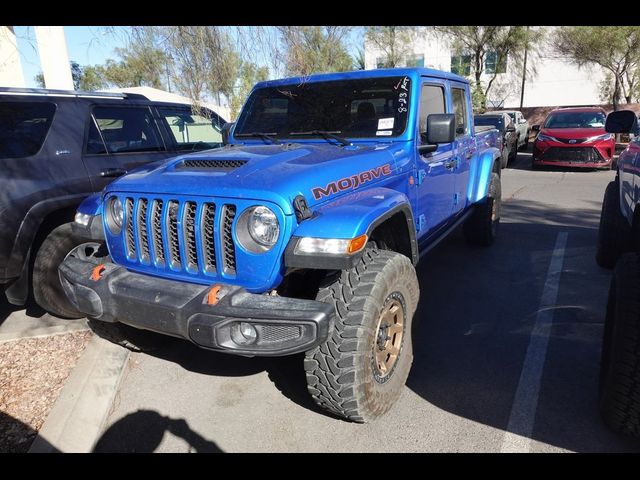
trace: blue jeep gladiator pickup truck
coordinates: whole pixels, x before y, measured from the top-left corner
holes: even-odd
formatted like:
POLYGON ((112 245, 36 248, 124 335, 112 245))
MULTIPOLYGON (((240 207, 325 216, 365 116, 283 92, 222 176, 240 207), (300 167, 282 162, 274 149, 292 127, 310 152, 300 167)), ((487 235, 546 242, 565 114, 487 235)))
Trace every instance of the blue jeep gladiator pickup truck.
MULTIPOLYGON (((613 430, 632 436, 640 437, 640 207, 640 172, 639 167, 640 137, 636 136, 619 156, 616 179, 609 183, 604 194, 598 236, 596 259, 599 265, 606 268, 615 267, 609 289, 602 348, 600 378, 600 410, 605 421, 613 430)), ((638 122, 635 113, 629 110, 622 110, 608 114, 604 129, 609 133, 638 133, 638 122)))
POLYGON ((418 258, 461 223, 470 243, 491 245, 499 222, 501 201, 500 152, 495 146, 495 129, 475 136, 469 84, 463 77, 435 70, 407 68, 316 75, 257 83, 221 149, 179 156, 159 165, 142 167, 110 184, 100 195, 88 198, 79 208, 75 226, 96 241, 79 246, 58 268, 69 300, 95 322, 117 322, 186 339, 201 347, 244 356, 280 356, 303 352, 308 390, 318 404, 337 415, 360 423, 372 420, 389 410, 400 394, 412 364, 412 320, 420 297, 415 268, 418 258))

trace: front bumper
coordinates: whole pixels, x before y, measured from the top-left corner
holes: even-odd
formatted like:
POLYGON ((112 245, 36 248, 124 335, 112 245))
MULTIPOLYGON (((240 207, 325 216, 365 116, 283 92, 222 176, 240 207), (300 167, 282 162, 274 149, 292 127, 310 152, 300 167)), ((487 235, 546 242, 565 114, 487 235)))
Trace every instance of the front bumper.
POLYGON ((533 149, 533 163, 536 165, 543 165, 563 167, 599 168, 610 169, 611 167, 615 144, 610 141, 585 144, 570 144, 550 142, 536 142, 533 149))
POLYGON ((132 326, 186 339, 203 348, 247 356, 280 356, 306 351, 324 342, 333 328, 333 306, 322 302, 249 293, 241 287, 219 284, 216 303, 212 305, 210 293, 212 287, 154 277, 131 272, 114 263, 105 263, 99 278, 95 271, 97 264, 69 256, 59 267, 65 292, 72 304, 88 317, 107 322, 121 322, 132 326), (250 323, 256 331, 255 341, 248 345, 237 333, 240 322, 250 323))

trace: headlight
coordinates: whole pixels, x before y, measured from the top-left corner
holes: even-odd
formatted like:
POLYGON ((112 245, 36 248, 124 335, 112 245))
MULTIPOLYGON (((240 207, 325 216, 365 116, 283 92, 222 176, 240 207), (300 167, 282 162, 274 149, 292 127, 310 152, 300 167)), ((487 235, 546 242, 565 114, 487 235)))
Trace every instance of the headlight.
POLYGON ((549 141, 558 142, 558 140, 554 137, 540 133, 537 137, 537 140, 542 141, 549 141))
POLYGON ((109 229, 111 233, 115 235, 119 234, 122 228, 124 213, 122 203, 119 198, 115 197, 111 197, 108 201, 107 205, 107 209, 106 222, 109 229))
POLYGON ((613 134, 609 133, 601 135, 600 135, 587 138, 584 142, 602 141, 609 140, 613 139, 613 134))
POLYGON ((279 222, 274 212, 267 207, 263 206, 255 206, 249 208, 242 213, 238 220, 236 227, 236 235, 242 247, 251 252, 256 253, 262 253, 271 249, 277 242, 279 235, 279 222))

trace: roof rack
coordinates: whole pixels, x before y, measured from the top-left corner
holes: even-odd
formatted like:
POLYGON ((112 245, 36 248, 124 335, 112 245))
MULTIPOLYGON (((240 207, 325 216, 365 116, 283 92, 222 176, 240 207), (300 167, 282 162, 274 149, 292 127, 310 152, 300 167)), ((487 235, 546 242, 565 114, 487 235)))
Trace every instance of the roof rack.
POLYGON ((146 99, 145 95, 138 94, 107 92, 78 91, 34 88, 33 88, 0 87, 0 93, 18 95, 20 94, 25 95, 54 96, 85 97, 108 98, 142 98, 146 99))

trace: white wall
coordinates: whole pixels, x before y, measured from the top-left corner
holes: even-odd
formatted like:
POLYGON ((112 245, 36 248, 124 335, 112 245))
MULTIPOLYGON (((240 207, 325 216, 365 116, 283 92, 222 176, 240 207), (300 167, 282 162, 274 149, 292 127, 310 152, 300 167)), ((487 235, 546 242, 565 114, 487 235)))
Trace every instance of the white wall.
MULTIPOLYGON (((536 62, 537 74, 532 79, 528 76, 525 84, 524 107, 547 106, 589 105, 602 103, 599 97, 599 84, 605 76, 604 70, 597 66, 580 68, 572 64, 566 59, 558 58, 554 55, 548 42, 549 34, 554 27, 548 27, 547 34, 541 49, 540 58, 529 57, 529 62, 536 62)), ((426 33, 415 40, 411 46, 414 54, 424 54, 425 67, 433 68, 450 72, 452 51, 449 39, 429 28, 426 33)), ((489 104, 500 105, 504 108, 519 108, 520 102, 522 71, 517 69, 513 61, 508 61, 506 74, 499 74, 489 95, 489 104)), ((365 41, 365 65, 367 69, 376 69, 376 58, 383 55, 369 43, 365 41)), ((482 80, 487 82, 491 76, 483 74, 482 80)))
POLYGON ((0 26, 0 86, 5 87, 16 87, 25 88, 25 82, 22 70, 15 34, 12 26, 0 26))

